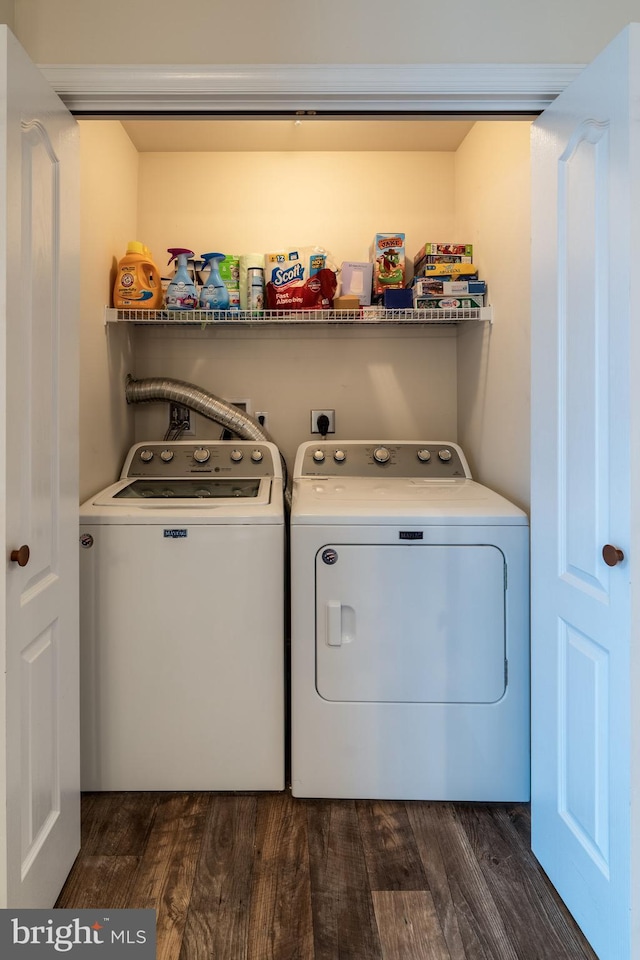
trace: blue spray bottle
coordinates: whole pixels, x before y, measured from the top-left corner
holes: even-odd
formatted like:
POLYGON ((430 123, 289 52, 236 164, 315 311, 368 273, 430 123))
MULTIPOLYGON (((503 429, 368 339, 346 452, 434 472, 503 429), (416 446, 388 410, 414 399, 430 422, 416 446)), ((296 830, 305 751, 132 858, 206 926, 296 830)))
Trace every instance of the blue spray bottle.
POLYGON ((209 263, 210 269, 201 289, 199 303, 201 308, 215 310, 228 310, 230 303, 229 292, 219 272, 219 262, 225 259, 225 255, 220 253, 204 253, 200 256, 205 263, 209 263))
POLYGON ((195 285, 187 269, 188 259, 194 256, 193 251, 183 248, 167 248, 171 256, 169 264, 177 259, 177 266, 174 276, 168 286, 165 297, 165 304, 167 308, 173 310, 194 309, 198 304, 198 293, 195 285))

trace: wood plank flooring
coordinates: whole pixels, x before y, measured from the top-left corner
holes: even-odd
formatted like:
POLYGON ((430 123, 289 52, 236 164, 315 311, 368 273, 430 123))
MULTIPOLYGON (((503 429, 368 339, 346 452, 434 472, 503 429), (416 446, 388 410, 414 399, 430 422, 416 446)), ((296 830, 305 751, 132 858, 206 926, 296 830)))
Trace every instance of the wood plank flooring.
POLYGON ((83 846, 56 906, 68 908, 154 908, 157 912, 157 960, 597 960, 529 850, 529 819, 527 806, 415 802, 298 800, 287 794, 109 793, 83 795, 83 846))

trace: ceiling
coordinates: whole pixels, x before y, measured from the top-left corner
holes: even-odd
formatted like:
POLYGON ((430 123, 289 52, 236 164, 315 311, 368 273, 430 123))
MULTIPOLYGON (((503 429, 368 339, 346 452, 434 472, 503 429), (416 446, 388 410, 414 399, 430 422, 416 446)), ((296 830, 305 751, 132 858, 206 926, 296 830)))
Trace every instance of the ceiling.
POLYGON ((297 119, 148 119, 123 120, 122 125, 139 152, 286 151, 455 151, 474 124, 473 120, 406 119, 402 117, 378 119, 345 118, 328 120, 304 117, 297 119))

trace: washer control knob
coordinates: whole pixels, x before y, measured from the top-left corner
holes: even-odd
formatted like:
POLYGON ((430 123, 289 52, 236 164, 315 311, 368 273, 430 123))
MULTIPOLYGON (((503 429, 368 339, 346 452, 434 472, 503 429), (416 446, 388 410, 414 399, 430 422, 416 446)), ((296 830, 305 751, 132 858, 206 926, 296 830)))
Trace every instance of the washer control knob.
POLYGON ((314 451, 313 456, 314 461, 318 463, 322 463, 325 458, 325 454, 322 449, 318 449, 314 451))
POLYGON ((334 452, 334 461, 341 463, 345 461, 346 455, 345 451, 339 449, 334 452))
POLYGON ((375 461, 381 464, 388 462, 390 458, 390 453, 387 447, 378 447, 373 451, 373 456, 375 461))
POLYGON ((174 457, 174 453, 171 449, 166 449, 161 451, 160 458, 164 463, 168 463, 172 461, 174 457))
POLYGON ((418 459, 422 462, 429 462, 431 458, 431 454, 429 450, 425 448, 422 448, 417 451, 417 455, 418 459))
POLYGON ((446 448, 439 450, 438 455, 439 459, 443 462, 448 462, 452 459, 452 454, 450 450, 446 448))
POLYGON ((257 449, 254 449, 251 454, 251 460, 256 463, 261 462, 263 458, 263 454, 261 450, 257 449))
POLYGON ((236 448, 231 451, 230 456, 231 461, 236 462, 240 462, 243 458, 243 452, 239 449, 236 448))
POLYGON ((153 451, 148 449, 143 449, 140 453, 140 458, 142 462, 147 463, 153 459, 154 455, 153 451))
POLYGON ((195 449, 193 455, 194 460, 199 463, 206 463, 210 457, 210 453, 209 449, 202 447, 195 449))

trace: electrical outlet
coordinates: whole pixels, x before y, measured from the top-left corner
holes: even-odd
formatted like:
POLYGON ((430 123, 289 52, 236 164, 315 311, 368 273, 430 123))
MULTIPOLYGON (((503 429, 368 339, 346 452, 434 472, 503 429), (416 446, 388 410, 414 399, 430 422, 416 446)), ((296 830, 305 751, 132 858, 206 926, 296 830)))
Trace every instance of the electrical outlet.
POLYGON ((195 436, 195 430, 193 429, 191 412, 190 408, 182 404, 170 402, 169 407, 169 429, 176 431, 183 425, 186 425, 180 432, 180 437, 191 436, 195 436))
POLYGON ((268 431, 269 429, 269 414, 265 411, 257 411, 254 418, 258 421, 263 428, 268 431))
POLYGON ((322 410, 311 410, 311 434, 317 434, 321 433, 318 427, 318 419, 321 415, 325 415, 328 419, 329 423, 327 432, 328 434, 335 433, 335 410, 331 409, 326 409, 322 410))

